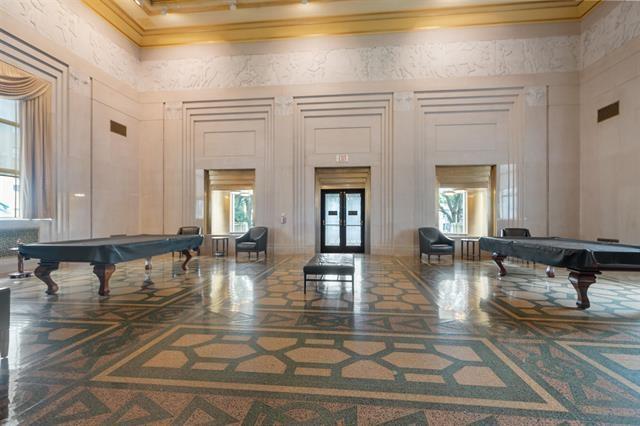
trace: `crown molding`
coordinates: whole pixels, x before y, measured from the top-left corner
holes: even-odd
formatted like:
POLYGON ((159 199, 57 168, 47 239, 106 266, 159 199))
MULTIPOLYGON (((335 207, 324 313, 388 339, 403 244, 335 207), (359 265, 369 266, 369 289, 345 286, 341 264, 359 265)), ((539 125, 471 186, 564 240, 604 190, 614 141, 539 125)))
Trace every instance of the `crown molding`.
POLYGON ((499 25, 569 21, 579 21, 596 7, 603 0, 583 0, 579 2, 561 1, 550 2, 544 0, 533 3, 518 3, 418 10, 395 12, 371 13, 290 20, 276 20, 247 22, 217 25, 161 28, 153 29, 144 28, 111 0, 82 0, 87 5, 140 47, 154 47, 216 42, 245 42, 317 36, 404 32, 438 28, 499 25))
POLYGON ((114 2, 106 0, 83 0, 84 3, 132 41, 140 47, 144 44, 144 35, 145 31, 141 26, 116 4, 114 2))

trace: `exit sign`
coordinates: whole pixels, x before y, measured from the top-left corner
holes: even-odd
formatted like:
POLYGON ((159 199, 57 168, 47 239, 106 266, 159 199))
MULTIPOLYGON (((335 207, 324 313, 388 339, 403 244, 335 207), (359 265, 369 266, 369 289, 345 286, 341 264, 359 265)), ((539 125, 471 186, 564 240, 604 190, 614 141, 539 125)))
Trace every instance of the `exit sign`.
POLYGON ((349 161, 349 157, 348 154, 337 154, 336 157, 336 162, 339 163, 346 163, 349 161))

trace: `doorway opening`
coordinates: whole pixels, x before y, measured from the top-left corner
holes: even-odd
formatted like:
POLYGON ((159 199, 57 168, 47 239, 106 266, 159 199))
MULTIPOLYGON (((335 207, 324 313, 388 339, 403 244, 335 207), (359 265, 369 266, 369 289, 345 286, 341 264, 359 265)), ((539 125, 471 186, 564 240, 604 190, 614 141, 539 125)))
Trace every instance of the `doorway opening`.
POLYGON ((323 253, 369 253, 369 217, 370 169, 362 167, 345 168, 316 168, 316 251, 323 253))
POLYGON ((493 235, 495 227, 495 166, 474 166, 436 166, 436 176, 438 185, 436 196, 438 222, 440 230, 446 234, 456 236, 471 236, 475 237, 493 235))
POLYGON ((205 224, 205 230, 207 234, 221 235, 246 233, 254 225, 255 215, 254 189, 255 185, 255 171, 251 169, 235 169, 233 170, 207 170, 205 174, 206 185, 206 208, 207 212, 205 224))
POLYGON ((364 253, 364 229, 365 189, 346 189, 342 190, 322 189, 321 194, 321 252, 326 253, 364 253))

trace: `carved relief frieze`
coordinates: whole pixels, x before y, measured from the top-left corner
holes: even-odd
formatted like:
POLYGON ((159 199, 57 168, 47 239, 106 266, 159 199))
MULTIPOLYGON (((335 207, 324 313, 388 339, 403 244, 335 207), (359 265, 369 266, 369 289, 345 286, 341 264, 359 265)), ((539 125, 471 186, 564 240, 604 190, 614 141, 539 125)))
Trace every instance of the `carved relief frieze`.
POLYGON ((274 53, 237 55, 217 55, 140 61, 130 41, 116 42, 90 20, 80 16, 72 3, 64 0, 5 0, 0 3, 0 11, 114 77, 142 91, 152 91, 269 86, 366 81, 378 81, 512 75, 576 71, 595 62, 611 51, 640 36, 640 2, 621 2, 606 15, 593 23, 579 35, 563 35, 517 39, 471 40, 450 42, 428 41, 421 43, 379 46, 323 48, 274 53))
POLYGON ((409 80, 413 79, 505 75, 511 73, 532 73, 576 71, 578 66, 578 36, 570 35, 517 40, 472 41, 443 43, 437 42, 396 46, 341 48, 271 54, 261 54, 144 61, 142 65, 142 90, 169 90, 264 86, 290 84, 307 84, 358 81, 409 80))
POLYGON ((525 99, 527 105, 532 107, 537 106, 547 106, 547 90, 546 86, 536 86, 534 87, 529 87, 525 88, 525 99))
POLYGON ((89 97, 91 94, 91 81, 90 77, 86 74, 78 70, 73 68, 69 68, 69 89, 73 92, 85 96, 89 97))
POLYGON ((285 116, 292 115, 293 111, 293 106, 294 102, 292 96, 275 96, 275 114, 281 116, 285 116))
MULTIPOLYGON (((72 6, 72 2, 61 0, 1 0, 0 5, 0 12, 4 12, 13 19, 32 29, 41 35, 91 63, 113 77, 128 84, 133 87, 137 87, 138 71, 141 63, 131 50, 125 49, 105 35, 92 23, 76 14, 72 6)), ((127 39, 124 43, 130 43, 127 39)))
POLYGON ((405 92, 395 92, 393 96, 394 100, 394 109, 397 111, 409 111, 413 110, 413 92, 407 91, 405 92))
POLYGON ((602 58, 611 51, 620 47, 629 41, 640 36, 640 2, 634 1, 622 1, 605 16, 595 22, 581 33, 581 68, 587 67, 602 58))
POLYGON ((183 106, 182 102, 166 102, 164 108, 164 118, 167 120, 176 120, 182 118, 183 106))

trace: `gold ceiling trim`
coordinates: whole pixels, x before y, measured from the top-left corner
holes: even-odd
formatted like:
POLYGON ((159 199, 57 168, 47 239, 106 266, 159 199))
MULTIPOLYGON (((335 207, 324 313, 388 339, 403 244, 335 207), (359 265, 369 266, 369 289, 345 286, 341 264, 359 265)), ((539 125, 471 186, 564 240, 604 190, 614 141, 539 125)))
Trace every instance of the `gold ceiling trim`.
POLYGON ((214 42, 245 42, 327 35, 367 34, 393 32, 402 32, 438 28, 566 21, 579 21, 603 0, 583 0, 579 2, 542 0, 534 3, 518 3, 486 5, 440 9, 432 9, 362 14, 290 20, 273 20, 202 26, 176 27, 153 29, 146 29, 133 19, 112 0, 82 0, 91 8, 140 47, 152 47, 214 42))
MULTIPOLYGON (((150 16, 157 15, 161 15, 164 8, 167 13, 175 12, 180 13, 198 13, 218 11, 225 11, 229 10, 229 5, 228 1, 213 3, 211 4, 189 5, 190 1, 180 0, 168 0, 158 1, 148 0, 143 3, 142 9, 150 16)), ((267 7, 296 5, 300 3, 300 0, 271 0, 266 4, 257 3, 237 3, 236 9, 251 9, 267 7)), ((312 0, 316 3, 325 3, 339 1, 341 0, 312 0)))

